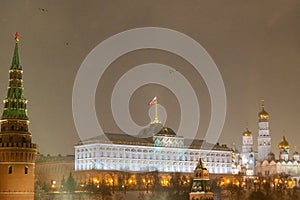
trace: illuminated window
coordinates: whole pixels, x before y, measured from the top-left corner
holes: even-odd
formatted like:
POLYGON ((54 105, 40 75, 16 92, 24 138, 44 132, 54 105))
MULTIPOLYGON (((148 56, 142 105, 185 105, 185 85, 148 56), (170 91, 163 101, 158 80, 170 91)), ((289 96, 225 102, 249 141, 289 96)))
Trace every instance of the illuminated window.
POLYGON ((8 174, 12 174, 12 166, 9 166, 8 169, 8 174))

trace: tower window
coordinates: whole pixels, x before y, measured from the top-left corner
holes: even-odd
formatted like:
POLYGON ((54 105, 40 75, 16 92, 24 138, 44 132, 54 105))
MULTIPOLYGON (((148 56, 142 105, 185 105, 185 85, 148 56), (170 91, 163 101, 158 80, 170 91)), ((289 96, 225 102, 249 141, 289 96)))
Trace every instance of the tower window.
POLYGON ((28 166, 25 166, 24 171, 25 174, 28 174, 28 166))
POLYGON ((12 174, 12 166, 9 166, 8 169, 8 174, 12 174))

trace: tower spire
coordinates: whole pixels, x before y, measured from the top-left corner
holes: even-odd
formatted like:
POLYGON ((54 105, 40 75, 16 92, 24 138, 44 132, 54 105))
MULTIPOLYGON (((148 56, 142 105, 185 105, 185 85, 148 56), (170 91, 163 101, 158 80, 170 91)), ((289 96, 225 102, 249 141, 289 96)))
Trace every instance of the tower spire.
POLYGON ((196 169, 201 169, 202 170, 206 169, 201 158, 199 158, 199 160, 197 164, 196 169))
POLYGON ((16 31, 15 38, 15 46, 12 62, 10 70, 11 68, 11 70, 14 69, 22 70, 22 68, 20 64, 19 54, 18 51, 19 35, 16 31))
POLYGON ((23 91, 24 90, 22 77, 23 73, 22 66, 21 68, 18 51, 19 34, 17 32, 15 35, 15 47, 11 66, 9 72, 9 84, 7 94, 5 99, 4 100, 4 107, 1 119, 17 119, 28 120, 27 113, 27 107, 26 109, 27 100, 24 96, 23 91))

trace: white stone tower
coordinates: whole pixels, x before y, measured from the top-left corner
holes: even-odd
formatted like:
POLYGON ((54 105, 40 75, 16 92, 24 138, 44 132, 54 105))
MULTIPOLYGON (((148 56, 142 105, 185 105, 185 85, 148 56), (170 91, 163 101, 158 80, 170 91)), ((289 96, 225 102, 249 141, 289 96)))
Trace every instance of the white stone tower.
POLYGON ((271 151, 271 139, 269 127, 269 114, 265 111, 264 106, 264 102, 262 99, 262 110, 258 115, 259 119, 258 128, 258 161, 262 161, 266 159, 267 159, 268 155, 271 151))
POLYGON ((254 160, 253 143, 253 136, 251 132, 247 128, 245 132, 243 133, 242 142, 242 151, 241 155, 242 161, 242 172, 245 173, 247 174, 245 175, 253 175, 254 173, 254 160))
POLYGON ((248 127, 244 133, 243 132, 242 143, 242 153, 248 153, 253 152, 253 137, 252 133, 248 130, 248 127))

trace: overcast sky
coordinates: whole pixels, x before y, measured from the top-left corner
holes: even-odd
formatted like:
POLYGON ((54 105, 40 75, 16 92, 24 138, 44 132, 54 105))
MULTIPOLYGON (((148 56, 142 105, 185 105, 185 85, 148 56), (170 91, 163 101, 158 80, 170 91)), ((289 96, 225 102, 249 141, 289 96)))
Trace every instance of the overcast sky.
MULTIPOLYGON (((0 0, 0 99, 5 98, 8 82, 8 70, 10 66, 14 47, 14 35, 16 31, 20 33, 19 53, 24 72, 25 96, 29 99, 28 112, 31 123, 30 128, 34 142, 38 144, 40 152, 44 154, 74 154, 73 146, 80 138, 74 124, 72 112, 72 91, 77 72, 87 55, 104 40, 125 30, 142 27, 162 27, 175 30, 187 35, 202 45, 215 62, 223 78, 227 97, 227 111, 225 124, 219 141, 231 146, 234 141, 240 147, 242 133, 247 127, 253 132, 255 145, 257 145, 258 114, 261 105, 260 100, 264 98, 266 111, 270 113, 270 124, 272 140, 272 150, 278 155, 277 146, 284 134, 292 148, 296 144, 300 149, 300 135, 299 131, 300 117, 300 2, 296 0, 266 0, 240 1, 236 0, 182 1, 173 0, 167 1, 123 0, 117 1, 65 0, 38 0, 34 1, 0 0)), ((131 52, 118 58, 107 68, 98 85, 96 96, 96 106, 99 123, 105 132, 120 132, 114 121, 110 107, 111 95, 115 84, 124 73, 138 65, 151 62, 160 63, 170 66, 186 77, 194 89, 198 98, 201 114, 200 127, 198 133, 199 139, 204 136, 210 120, 210 97, 205 83, 202 78, 187 61, 174 54, 159 50, 147 49, 131 52)), ((168 117, 165 125, 177 131, 181 118, 179 102, 169 89, 156 84, 140 86, 131 97, 129 105, 131 116, 136 123, 145 127, 150 121, 147 102, 156 94, 159 98, 159 102, 166 110, 168 117)))

